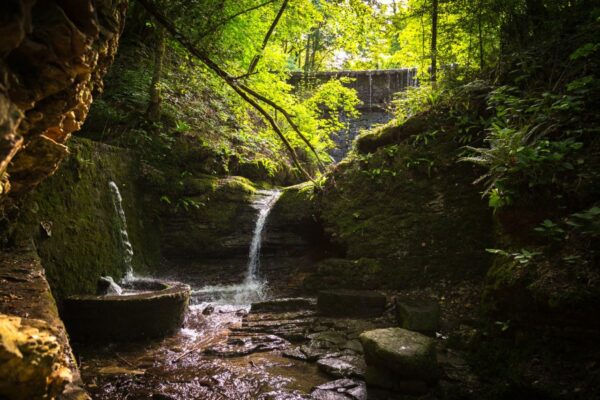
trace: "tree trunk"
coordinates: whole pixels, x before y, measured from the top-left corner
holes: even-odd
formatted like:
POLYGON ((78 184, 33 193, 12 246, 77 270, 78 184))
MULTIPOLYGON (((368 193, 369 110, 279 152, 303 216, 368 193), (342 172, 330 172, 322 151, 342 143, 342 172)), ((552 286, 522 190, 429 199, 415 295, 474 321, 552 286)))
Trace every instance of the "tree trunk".
POLYGON ((284 0, 274 20, 270 26, 268 31, 265 36, 261 48, 261 52, 255 56, 253 58, 248 69, 248 75, 252 74, 261 58, 263 53, 267 46, 271 36, 275 29, 288 4, 289 0, 284 0))
POLYGON ((162 71, 165 49, 165 38, 163 26, 157 26, 156 31, 155 54, 153 74, 149 94, 149 104, 146 112, 148 119, 155 122, 160 120, 161 108, 161 92, 160 83, 162 71))
POLYGON ((433 85, 435 85, 437 78, 437 42, 438 20, 438 0, 432 0, 432 10, 431 15, 432 19, 431 34, 431 66, 430 79, 433 85))
POLYGON ((483 32, 482 21, 483 5, 481 0, 479 1, 478 10, 478 31, 479 47, 479 51, 480 69, 483 70, 484 68, 484 53, 483 32))

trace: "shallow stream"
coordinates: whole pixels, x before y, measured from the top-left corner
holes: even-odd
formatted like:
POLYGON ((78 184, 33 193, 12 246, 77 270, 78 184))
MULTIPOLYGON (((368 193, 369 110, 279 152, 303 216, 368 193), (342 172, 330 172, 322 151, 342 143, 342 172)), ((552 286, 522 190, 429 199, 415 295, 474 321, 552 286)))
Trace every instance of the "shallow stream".
POLYGON ((283 357, 280 352, 287 346, 285 342, 263 335, 235 330, 242 327, 242 320, 249 310, 249 301, 257 301, 265 296, 264 287, 257 283, 253 285, 207 286, 199 287, 192 278, 187 282, 193 286, 192 302, 183 327, 177 334, 164 340, 129 344, 112 344, 105 346, 84 345, 77 348, 81 363, 82 376, 94 398, 115 400, 120 399, 294 399, 306 398, 314 386, 330 380, 318 370, 315 364, 283 357), (237 353, 224 353, 222 349, 232 343, 258 342, 262 340, 259 350, 238 345, 237 353))

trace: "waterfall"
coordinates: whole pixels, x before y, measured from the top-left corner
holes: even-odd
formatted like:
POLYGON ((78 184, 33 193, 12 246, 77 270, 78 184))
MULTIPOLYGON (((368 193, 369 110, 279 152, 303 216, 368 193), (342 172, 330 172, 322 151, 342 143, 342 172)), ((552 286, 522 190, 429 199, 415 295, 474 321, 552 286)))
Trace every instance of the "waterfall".
POLYGON ((266 282, 259 279, 260 267, 260 253, 262 241, 262 234, 269 215, 273 207, 281 195, 281 191, 277 190, 265 190, 257 192, 259 195, 251 206, 258 211, 255 222, 252 238, 250 245, 247 265, 246 276, 243 282, 239 284, 227 285, 210 285, 194 290, 192 294, 206 301, 214 303, 235 304, 241 305, 264 299, 266 295, 265 291, 266 287, 266 282))
POLYGON ((120 240, 123 251, 123 260, 126 267, 126 274, 124 278, 124 282, 133 279, 133 268, 132 264, 133 256, 133 249, 128 235, 126 217, 122 205, 122 197, 117 184, 113 181, 109 181, 109 187, 111 191, 113 199, 113 204, 116 212, 119 218, 119 224, 120 240))
POLYGON ((258 192, 263 196, 252 203, 253 207, 258 210, 258 213, 249 252, 249 257, 247 267, 246 281, 249 282, 256 281, 260 268, 260 252, 262 240, 262 234, 268 215, 279 198, 282 193, 278 190, 267 190, 258 192))

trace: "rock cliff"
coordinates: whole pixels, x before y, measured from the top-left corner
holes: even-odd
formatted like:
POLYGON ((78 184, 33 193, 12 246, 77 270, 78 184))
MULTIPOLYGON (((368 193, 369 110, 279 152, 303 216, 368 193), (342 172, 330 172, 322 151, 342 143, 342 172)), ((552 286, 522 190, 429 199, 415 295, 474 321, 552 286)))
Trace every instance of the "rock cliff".
POLYGON ((55 171, 68 151, 65 145, 71 134, 79 129, 86 118, 94 93, 102 90, 102 77, 114 58, 124 21, 127 2, 123 0, 51 0, 47 1, 25 0, 11 0, 0 3, 0 198, 10 191, 17 195, 33 187, 55 171))

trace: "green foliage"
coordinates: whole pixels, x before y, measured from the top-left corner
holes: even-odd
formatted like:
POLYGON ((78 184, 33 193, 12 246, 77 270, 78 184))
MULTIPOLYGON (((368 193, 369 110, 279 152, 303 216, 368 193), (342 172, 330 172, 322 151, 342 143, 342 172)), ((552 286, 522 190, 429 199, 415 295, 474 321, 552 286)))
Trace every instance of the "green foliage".
POLYGON ((500 249, 486 249, 487 252, 509 258, 521 265, 526 265, 533 261, 535 257, 540 255, 543 253, 536 251, 531 251, 524 249, 520 249, 522 250, 514 252, 510 252, 500 249))
POLYGON ((488 147, 467 147, 473 154, 460 159, 485 167, 488 172, 479 179, 487 182, 484 194, 489 196, 490 205, 496 209, 510 204, 524 190, 560 185, 564 182, 564 177, 577 169, 585 161, 577 155, 583 144, 579 139, 580 131, 573 126, 574 116, 583 111, 584 105, 581 96, 544 92, 536 96, 522 96, 516 87, 502 86, 492 91, 488 98, 488 108, 493 114, 489 121, 486 140, 488 147))

